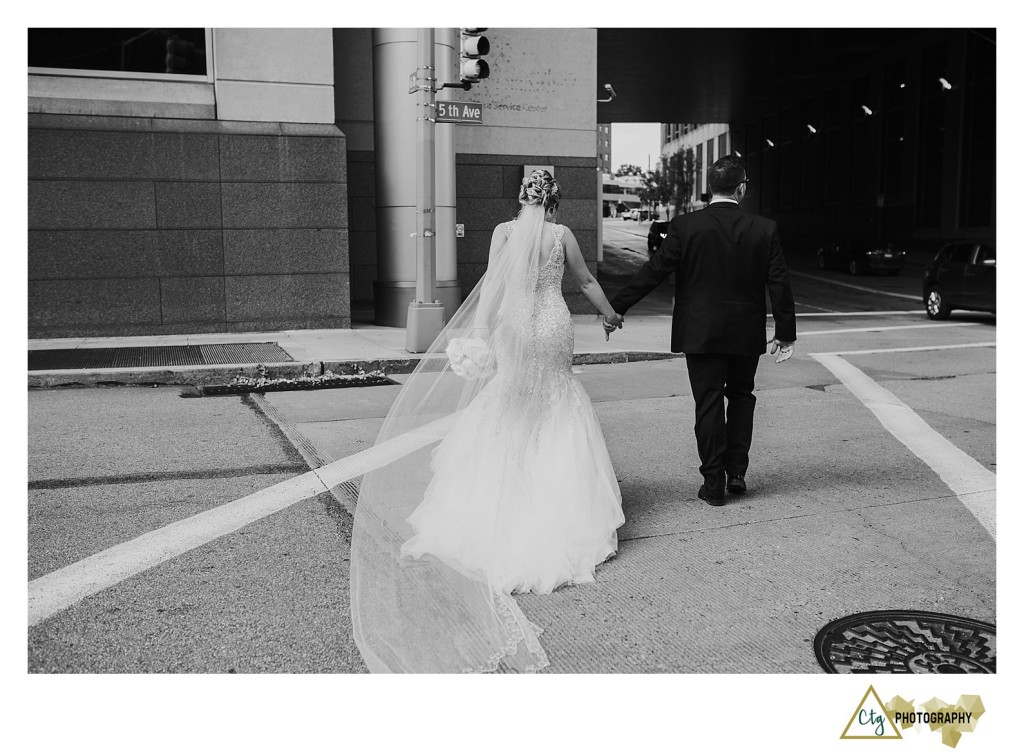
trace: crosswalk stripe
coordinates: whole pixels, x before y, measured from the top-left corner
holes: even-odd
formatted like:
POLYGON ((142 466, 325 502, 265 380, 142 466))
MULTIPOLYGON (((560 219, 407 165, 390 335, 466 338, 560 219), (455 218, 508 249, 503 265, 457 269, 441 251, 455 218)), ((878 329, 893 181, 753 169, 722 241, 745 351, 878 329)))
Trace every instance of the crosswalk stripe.
POLYGON ((831 371, 879 420, 884 428, 933 470, 992 537, 996 540, 996 475, 940 434, 897 397, 839 355, 813 354, 814 358, 831 371))

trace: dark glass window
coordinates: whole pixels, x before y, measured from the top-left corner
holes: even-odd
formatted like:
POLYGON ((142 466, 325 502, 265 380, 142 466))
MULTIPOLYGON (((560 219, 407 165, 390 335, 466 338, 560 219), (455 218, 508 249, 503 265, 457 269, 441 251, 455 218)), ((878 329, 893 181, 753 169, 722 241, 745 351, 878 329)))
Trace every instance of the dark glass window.
POLYGON ((967 83, 964 90, 960 200, 960 225, 968 227, 988 227, 992 222, 995 182, 996 102, 995 67, 995 47, 988 37, 970 33, 966 37, 966 61, 965 72, 967 83))
POLYGON ((898 196, 902 190, 902 182, 905 138, 904 133, 904 112, 901 108, 893 112, 885 115, 883 131, 883 155, 882 170, 883 192, 889 196, 898 196))
POLYGON ((706 188, 704 184, 703 171, 703 144, 697 144, 694 163, 695 167, 695 180, 694 184, 696 197, 699 198, 705 192, 706 188))
POLYGON ((706 142, 707 156, 707 165, 709 169, 714 163, 714 139, 710 139, 706 142))
POLYGON ((851 126, 851 149, 850 153, 851 169, 849 173, 851 181, 852 198, 856 201, 875 201, 877 193, 875 189, 874 178, 874 169, 877 158, 872 161, 872 154, 871 143, 869 139, 868 124, 866 120, 862 119, 851 126))
POLYGON ((883 107, 887 110, 904 105, 906 93, 906 63, 902 59, 888 64, 884 70, 884 84, 883 107))
POLYGON ((778 138, 771 137, 776 144, 780 144, 793 139, 798 135, 796 123, 796 112, 794 107, 789 107, 781 111, 778 138))
POLYGON ((919 129, 919 141, 918 220, 921 227, 935 228, 941 225, 942 174, 945 139, 945 98, 935 97, 926 101, 922 108, 919 129))
POLYGON ((719 159, 727 154, 727 134, 721 134, 718 138, 718 151, 719 159))
POLYGON ((793 207, 796 201, 797 169, 795 149, 792 144, 785 144, 780 149, 780 208, 785 209, 793 207))
POLYGON ((865 118, 867 115, 862 106, 867 105, 870 109, 874 110, 875 108, 871 99, 871 84, 869 76, 864 75, 855 79, 851 84, 851 90, 852 100, 850 104, 850 110, 852 113, 852 118, 856 120, 865 118))
POLYGON ((779 183, 780 179, 779 160, 779 151, 775 149, 768 149, 763 152, 761 190, 761 209, 766 212, 772 211, 778 208, 779 200, 779 183))
POLYGON ((825 121, 824 125, 828 128, 832 128, 838 126, 842 119, 842 98, 841 96, 842 90, 838 88, 832 88, 825 93, 825 121))
POLYGON ((811 133, 807 126, 811 125, 817 130, 821 130, 823 125, 820 121, 820 116, 818 110, 818 101, 815 99, 808 99, 801 103, 801 122, 798 126, 799 131, 802 136, 809 136, 811 133))
POLYGON ((925 48, 922 54, 921 79, 922 91, 925 96, 933 96, 937 93, 941 93, 943 88, 939 80, 941 78, 949 79, 948 66, 948 45, 945 40, 925 48))
POLYGON ((974 248, 974 245, 970 243, 963 243, 952 246, 949 257, 949 261, 955 263, 963 263, 965 264, 969 262, 974 248))
POLYGON ((824 159, 822 143, 822 134, 817 134, 798 145, 800 150, 799 158, 800 162, 800 189, 799 200, 801 206, 815 206, 821 201, 824 191, 822 166, 824 159))
POLYGON ((28 29, 28 67, 121 72, 168 74, 207 75, 206 34, 204 28, 174 29, 82 28, 78 29, 56 28, 28 29))
POLYGON ((841 131, 830 131, 826 136, 826 168, 825 172, 826 188, 826 200, 830 202, 836 202, 845 198, 844 193, 849 184, 848 165, 848 153, 847 146, 844 142, 841 131))

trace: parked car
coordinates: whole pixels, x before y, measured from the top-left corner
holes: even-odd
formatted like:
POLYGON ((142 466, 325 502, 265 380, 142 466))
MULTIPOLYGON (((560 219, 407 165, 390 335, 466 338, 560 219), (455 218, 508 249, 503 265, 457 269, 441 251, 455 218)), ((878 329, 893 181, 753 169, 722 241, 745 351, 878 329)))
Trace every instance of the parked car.
POLYGON ((876 271, 884 271, 891 275, 898 275, 903 265, 906 254, 905 250, 896 249, 892 242, 879 241, 860 238, 852 238, 819 248, 817 252, 817 266, 821 269, 839 269, 855 275, 876 271))
POLYGON ((653 221, 650 226, 647 241, 648 245, 649 255, 653 255, 660 248, 663 241, 667 235, 668 225, 669 223, 665 221, 653 221))
POLYGON ((996 312, 996 246, 994 241, 984 239, 955 241, 943 246, 926 268, 923 283, 923 300, 928 318, 933 319, 947 319, 953 309, 996 312))
POLYGON ((640 209, 633 209, 625 211, 621 215, 623 220, 634 220, 639 221, 640 217, 640 209))

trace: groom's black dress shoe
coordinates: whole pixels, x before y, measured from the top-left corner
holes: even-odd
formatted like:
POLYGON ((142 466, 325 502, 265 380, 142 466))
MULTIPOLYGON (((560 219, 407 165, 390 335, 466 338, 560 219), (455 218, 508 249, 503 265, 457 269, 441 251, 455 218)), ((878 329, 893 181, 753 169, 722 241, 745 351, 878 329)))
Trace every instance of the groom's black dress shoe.
POLYGON ((721 506, 725 504, 725 499, 724 495, 712 496, 707 493, 705 485, 701 485, 698 491, 698 497, 703 500, 708 504, 714 506, 721 506))
POLYGON ((741 494, 745 493, 747 489, 744 476, 739 474, 729 474, 727 484, 727 489, 730 493, 737 494, 741 494))

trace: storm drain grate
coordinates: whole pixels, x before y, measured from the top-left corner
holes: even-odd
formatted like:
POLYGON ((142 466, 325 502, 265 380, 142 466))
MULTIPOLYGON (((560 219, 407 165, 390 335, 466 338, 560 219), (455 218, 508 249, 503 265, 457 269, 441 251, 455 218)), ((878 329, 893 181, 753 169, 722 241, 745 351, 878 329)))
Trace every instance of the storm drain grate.
POLYGON ((819 631, 814 642, 815 653, 821 666, 829 673, 922 674, 996 673, 996 630, 994 625, 976 620, 943 614, 905 610, 887 610, 859 613, 833 621, 819 631))
POLYGON ((173 366, 197 366, 219 364, 250 364, 292 362, 292 358, 275 343, 266 342, 262 343, 236 343, 182 346, 126 347, 109 348, 37 350, 28 352, 28 371, 69 369, 96 369, 173 366))

